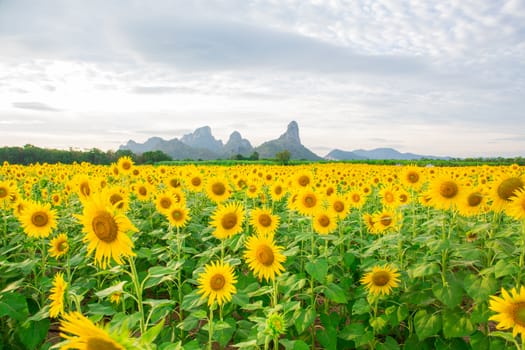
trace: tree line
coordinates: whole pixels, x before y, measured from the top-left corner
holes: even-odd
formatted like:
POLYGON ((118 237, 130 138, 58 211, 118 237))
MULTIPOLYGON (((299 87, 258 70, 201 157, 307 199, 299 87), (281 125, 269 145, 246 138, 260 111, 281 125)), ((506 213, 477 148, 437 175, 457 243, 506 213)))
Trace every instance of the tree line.
POLYGON ((121 150, 115 151, 109 150, 105 152, 99 149, 95 148, 83 151, 71 149, 67 150, 50 149, 42 148, 28 144, 22 147, 4 147, 0 148, 0 163, 7 162, 11 164, 20 164, 25 165, 39 163, 44 163, 53 164, 57 163, 68 164, 86 162, 94 164, 110 164, 116 162, 120 157, 127 156, 131 157, 136 164, 151 164, 162 161, 168 161, 173 159, 162 151, 152 151, 137 155, 128 150, 121 150))

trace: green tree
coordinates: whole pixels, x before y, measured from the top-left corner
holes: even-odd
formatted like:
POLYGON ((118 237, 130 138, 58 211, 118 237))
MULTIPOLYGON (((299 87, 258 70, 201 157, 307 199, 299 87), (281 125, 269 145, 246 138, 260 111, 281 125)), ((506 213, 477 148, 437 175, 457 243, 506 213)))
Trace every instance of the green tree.
POLYGON ((284 165, 288 164, 289 161, 291 157, 291 153, 287 150, 282 150, 284 151, 278 152, 276 154, 276 160, 280 162, 280 163, 284 165))

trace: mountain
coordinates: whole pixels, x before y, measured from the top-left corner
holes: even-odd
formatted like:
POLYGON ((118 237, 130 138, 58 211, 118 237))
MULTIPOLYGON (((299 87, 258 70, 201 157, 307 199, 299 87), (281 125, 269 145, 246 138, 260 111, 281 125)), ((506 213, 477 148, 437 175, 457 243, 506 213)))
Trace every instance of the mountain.
POLYGON ((277 139, 265 142, 259 146, 255 148, 255 151, 259 153, 260 158, 274 158, 276 153, 288 150, 291 155, 291 159, 321 160, 323 159, 302 145, 300 139, 298 126, 297 122, 293 121, 289 123, 286 132, 277 139))
POLYGON ((174 159, 201 159, 205 160, 225 158, 230 158, 239 154, 243 156, 250 156, 253 152, 257 152, 261 158, 275 158, 276 153, 286 150, 290 152, 292 159, 322 160, 322 158, 313 153, 301 144, 298 125, 294 120, 288 126, 286 132, 277 139, 266 142, 255 148, 251 144, 247 139, 244 139, 238 131, 234 131, 230 136, 226 144, 223 145, 222 141, 214 138, 209 126, 200 127, 193 132, 183 136, 180 140, 176 138, 169 140, 165 140, 158 137, 152 137, 142 144, 129 140, 125 145, 121 145, 119 149, 126 150, 130 150, 138 155, 148 151, 160 150, 172 157, 174 159))
POLYGON ((215 139, 212 134, 210 126, 205 126, 197 129, 192 133, 187 134, 182 137, 180 141, 185 144, 191 147, 196 148, 202 148, 218 154, 222 153, 223 146, 222 141, 215 139))
POLYGON ((229 158, 238 154, 242 155, 247 157, 252 154, 254 150, 250 142, 246 139, 242 138, 241 134, 237 131, 234 131, 230 136, 227 142, 223 148, 223 153, 229 158))
POLYGON ((324 158, 331 160, 400 160, 406 160, 429 159, 448 159, 448 157, 439 157, 435 156, 421 155, 410 153, 402 153, 394 149, 390 148, 375 148, 377 149, 367 150, 359 149, 351 151, 344 151, 337 149, 333 150, 327 154, 324 158))

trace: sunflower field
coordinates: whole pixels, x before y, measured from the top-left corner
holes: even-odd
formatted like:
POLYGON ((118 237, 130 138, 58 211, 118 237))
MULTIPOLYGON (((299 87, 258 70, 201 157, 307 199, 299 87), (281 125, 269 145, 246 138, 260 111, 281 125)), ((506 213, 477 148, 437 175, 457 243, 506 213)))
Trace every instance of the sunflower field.
POLYGON ((431 167, 325 163, 290 166, 262 165, 213 166, 209 165, 157 166, 136 165, 126 156, 110 166, 86 164, 37 164, 26 166, 4 163, 0 168, 0 349, 160 349, 288 349, 525 349, 525 168, 518 166, 431 167))

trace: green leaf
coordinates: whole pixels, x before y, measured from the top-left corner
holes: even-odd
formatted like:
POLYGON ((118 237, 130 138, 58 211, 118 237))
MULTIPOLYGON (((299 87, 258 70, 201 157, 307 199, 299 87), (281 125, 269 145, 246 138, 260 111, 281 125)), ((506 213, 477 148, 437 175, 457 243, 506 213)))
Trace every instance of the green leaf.
POLYGON ((442 322, 440 314, 428 314, 426 310, 419 310, 414 317, 414 324, 417 335, 420 341, 421 341, 431 336, 437 335, 440 330, 442 326, 442 322))
POLYGON ((322 259, 316 259, 316 261, 315 262, 309 261, 305 266, 306 271, 310 275, 316 280, 321 283, 323 283, 327 274, 328 270, 328 264, 326 260, 327 259, 320 258, 322 259))
POLYGON ((519 269, 517 265, 513 263, 508 261, 508 259, 501 259, 495 264, 494 269, 494 273, 496 278, 498 278, 509 275, 516 275, 519 269))
POLYGON ((116 312, 112 306, 106 303, 100 304, 98 303, 88 304, 88 313, 91 315, 101 315, 99 316, 112 315, 116 313, 116 312))
POLYGON ((31 350, 36 349, 38 345, 42 343, 46 337, 49 329, 50 323, 50 319, 45 319, 35 322, 30 322, 27 327, 19 327, 17 330, 18 338, 19 336, 21 342, 25 345, 27 349, 31 350))
POLYGON ((452 279, 454 280, 449 281, 445 287, 440 283, 436 283, 432 288, 433 293, 436 297, 439 300, 449 308, 453 308, 461 302, 463 298, 463 289, 461 284, 458 280, 452 279))
POLYGON ((24 321, 28 317, 29 313, 27 303, 25 297, 17 292, 8 292, 0 295, 0 317, 7 316, 18 321, 24 321))
POLYGON ((377 344, 376 349, 379 350, 398 350, 401 348, 400 347, 396 340, 389 336, 387 336, 384 343, 381 343, 377 344))
POLYGON ((485 276, 472 275, 468 275, 464 280, 465 289, 468 295, 478 302, 483 302, 489 299, 489 296, 495 293, 498 287, 497 281, 491 275, 485 276))
POLYGON ((233 335, 236 329, 236 324, 234 318, 229 318, 225 321, 218 321, 214 323, 214 338, 218 340, 221 347, 226 346, 229 342, 233 335))
POLYGON ((367 300, 363 298, 355 300, 357 301, 352 305, 352 314, 355 315, 360 315, 365 314, 370 312, 370 306, 367 300))
POLYGON ((325 290, 325 293, 328 299, 336 303, 338 303, 343 304, 347 302, 347 299, 345 291, 340 287, 333 283, 329 283, 325 290))
POLYGON ((339 338, 350 341, 355 339, 365 333, 365 328, 363 324, 361 323, 352 323, 349 325, 345 326, 338 336, 339 338))
POLYGON ((297 340, 294 344, 293 350, 308 350, 310 349, 309 345, 305 343, 305 342, 301 340, 297 340))
POLYGON ((305 310, 300 310, 296 316, 294 322, 294 324, 299 334, 303 333, 310 325, 312 325, 316 317, 316 311, 311 308, 309 308, 305 310))
POLYGON ((100 298, 104 298, 116 292, 122 292, 123 290, 123 286, 127 283, 126 281, 122 281, 122 282, 108 288, 102 290, 95 293, 96 296, 100 298))
POLYGON ((145 333, 141 335, 141 340, 143 343, 148 345, 153 343, 153 342, 156 338, 165 325, 164 320, 162 320, 154 326, 148 329, 145 333))
POLYGON ((323 344, 323 349, 332 350, 336 350, 337 348, 337 331, 335 328, 331 327, 326 327, 325 329, 319 330, 317 331, 316 336, 317 339, 322 346, 323 344))
POLYGON ((447 338, 462 337, 470 335, 474 332, 474 327, 470 319, 466 317, 460 315, 464 312, 460 309, 456 309, 449 312, 445 312, 442 316, 443 328, 443 333, 446 339, 447 338))
POLYGON ((480 350, 490 350, 491 346, 490 345, 490 338, 486 335, 479 331, 476 331, 475 333, 470 336, 470 343, 473 349, 480 350))
POLYGON ((412 269, 408 269, 408 274, 411 279, 419 278, 436 274, 440 272, 440 267, 437 263, 433 262, 422 264, 421 264, 412 269))

